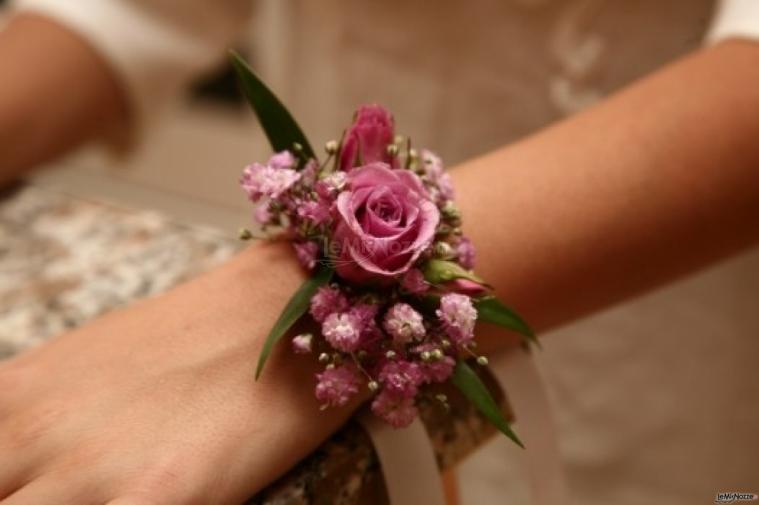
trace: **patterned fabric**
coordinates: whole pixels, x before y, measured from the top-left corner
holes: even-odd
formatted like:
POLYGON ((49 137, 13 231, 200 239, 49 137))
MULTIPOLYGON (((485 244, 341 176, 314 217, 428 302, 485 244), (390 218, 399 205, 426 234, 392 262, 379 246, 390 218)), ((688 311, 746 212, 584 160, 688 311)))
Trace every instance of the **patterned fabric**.
POLYGON ((109 310, 134 300, 162 292, 174 285, 229 258, 239 246, 236 242, 212 230, 182 227, 173 223, 163 215, 151 212, 131 212, 101 204, 74 199, 36 188, 24 188, 12 197, 0 200, 0 357, 7 356, 81 324, 109 310))

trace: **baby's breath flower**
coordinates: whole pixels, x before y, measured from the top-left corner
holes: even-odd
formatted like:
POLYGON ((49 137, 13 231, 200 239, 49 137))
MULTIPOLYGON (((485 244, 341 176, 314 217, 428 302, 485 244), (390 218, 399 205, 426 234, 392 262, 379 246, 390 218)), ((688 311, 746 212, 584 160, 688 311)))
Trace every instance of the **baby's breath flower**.
POLYGON ((468 296, 456 293, 449 293, 441 297, 440 306, 436 313, 442 323, 447 334, 453 342, 459 346, 463 346, 468 344, 472 341, 474 328, 477 316, 477 312, 468 296))
POLYGON ((384 328, 393 338, 396 343, 401 344, 420 339, 424 337, 426 332, 423 322, 422 316, 409 305, 405 303, 397 303, 391 307, 385 315, 384 324, 384 328))
POLYGON ((357 369, 351 363, 341 366, 328 368, 317 375, 317 383, 315 391, 315 395, 318 400, 330 406, 338 407, 346 404, 352 396, 358 392, 361 381, 361 377, 357 369))
POLYGON ((309 333, 305 333, 295 336, 292 340, 292 344, 294 352, 300 354, 304 354, 312 352, 312 345, 313 335, 309 333))
POLYGON ((347 299, 337 287, 331 286, 324 286, 319 288, 310 301, 310 313, 315 320, 320 323, 324 321, 329 314, 336 312, 343 312, 349 308, 349 303, 347 299))
POLYGON ((348 313, 339 314, 337 313, 331 313, 324 321, 322 325, 322 333, 329 344, 334 348, 340 351, 347 352, 352 352, 356 350, 360 342, 361 330, 360 321, 355 315, 348 313))

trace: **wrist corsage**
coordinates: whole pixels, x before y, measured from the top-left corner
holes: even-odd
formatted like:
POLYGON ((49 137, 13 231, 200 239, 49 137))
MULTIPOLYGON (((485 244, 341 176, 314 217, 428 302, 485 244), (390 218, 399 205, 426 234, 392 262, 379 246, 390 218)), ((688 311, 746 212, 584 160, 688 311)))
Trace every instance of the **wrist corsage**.
MULTIPOLYGON (((378 105, 361 106, 340 141, 326 142, 324 159, 319 158, 288 111, 237 55, 231 56, 246 96, 258 117, 275 153, 266 163, 255 163, 245 168, 240 184, 255 206, 254 217, 264 232, 290 241, 300 262, 311 275, 290 299, 266 340, 255 371, 258 378, 274 345, 285 337, 300 318, 309 316, 319 330, 296 335, 290 340, 293 352, 313 355, 324 367, 315 377, 315 396, 324 407, 344 405, 363 389, 371 392, 371 411, 394 427, 405 427, 416 417, 418 402, 426 397, 446 404, 445 395, 429 393, 428 385, 450 381, 501 431, 518 444, 522 445, 469 361, 485 367, 488 359, 476 353, 475 322, 484 321, 515 331, 534 343, 535 337, 525 321, 491 294, 490 287, 473 272, 476 251, 462 231, 460 213, 455 204, 452 182, 440 158, 430 151, 413 149, 409 138, 395 135, 393 117, 378 105)), ((241 238, 252 238, 252 232, 243 229, 241 238)))

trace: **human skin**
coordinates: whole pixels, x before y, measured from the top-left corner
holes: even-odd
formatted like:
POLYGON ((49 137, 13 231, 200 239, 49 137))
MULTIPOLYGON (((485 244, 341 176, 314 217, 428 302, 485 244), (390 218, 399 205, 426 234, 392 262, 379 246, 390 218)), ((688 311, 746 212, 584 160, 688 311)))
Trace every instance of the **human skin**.
POLYGON ((127 102, 123 92, 111 71, 95 51, 77 35, 43 16, 25 14, 14 17, 5 29, 0 30, 0 129, 0 186, 22 175, 32 168, 61 156, 93 138, 110 138, 115 140, 128 121, 127 102))
MULTIPOLYGON (((189 504, 238 503, 292 466, 344 422, 358 404, 321 412, 312 396, 314 360, 278 349, 259 382, 252 380, 252 369, 264 336, 289 296, 305 276, 284 244, 259 243, 213 271, 166 294, 113 313, 0 365, 0 496, 8 496, 1 504, 189 504)), ((459 166, 453 173, 467 233, 478 248, 478 273, 495 286, 499 295, 520 310, 538 331, 549 329, 660 285, 753 245, 759 235, 759 46, 733 41, 690 55, 585 112, 515 144, 459 166)), ((481 326, 477 333, 482 348, 492 353, 513 344, 515 337, 481 326)))

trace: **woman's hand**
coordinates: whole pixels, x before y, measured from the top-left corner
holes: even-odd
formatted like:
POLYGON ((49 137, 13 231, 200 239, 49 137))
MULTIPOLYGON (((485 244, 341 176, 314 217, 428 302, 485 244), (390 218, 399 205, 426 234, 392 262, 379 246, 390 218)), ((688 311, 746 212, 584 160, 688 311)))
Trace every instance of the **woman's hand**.
POLYGON ((57 504, 186 504, 239 503, 298 461, 344 421, 351 409, 320 411, 313 395, 314 359, 293 357, 288 351, 286 360, 274 354, 258 383, 254 381, 253 372, 261 342, 287 299, 301 280, 302 272, 285 244, 261 244, 251 248, 223 267, 162 296, 113 313, 0 366, 0 500, 4 505, 57 504))

